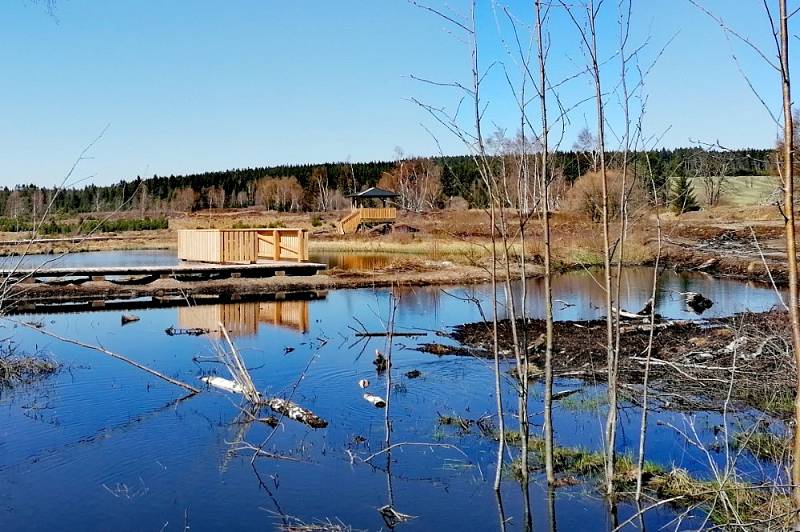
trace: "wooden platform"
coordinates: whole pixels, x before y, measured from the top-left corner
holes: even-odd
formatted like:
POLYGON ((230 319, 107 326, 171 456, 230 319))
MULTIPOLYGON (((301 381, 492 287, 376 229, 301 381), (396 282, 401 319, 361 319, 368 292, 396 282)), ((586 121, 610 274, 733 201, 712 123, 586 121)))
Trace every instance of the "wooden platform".
POLYGON ((282 228, 254 228, 250 229, 190 229, 178 231, 178 259, 222 264, 237 263, 255 263, 262 259, 270 259, 275 261, 288 260, 303 262, 308 260, 308 249, 309 231, 304 229, 282 228))
MULTIPOLYGON (((112 311, 117 312, 164 308, 203 307, 216 307, 234 305, 259 305, 304 302, 325 299, 329 293, 325 290, 292 290, 262 294, 249 294, 232 296, 225 294, 178 296, 131 296, 126 294, 109 299, 97 298, 93 296, 75 297, 68 300, 41 298, 22 301, 8 307, 5 312, 9 314, 53 314, 112 311)), ((280 321, 276 317, 273 322, 280 321)))
MULTIPOLYGON (((191 277, 197 280, 232 277, 267 277, 276 275, 299 276, 313 275, 326 268, 325 264, 305 262, 285 261, 261 261, 253 264, 217 264, 186 262, 171 266, 109 266, 87 267, 61 267, 36 269, 0 270, 0 277, 7 277, 24 282, 46 282, 50 280, 82 278, 93 281, 105 281, 107 277, 156 279, 183 278, 191 277)), ((130 281, 144 284, 142 279, 130 281)))

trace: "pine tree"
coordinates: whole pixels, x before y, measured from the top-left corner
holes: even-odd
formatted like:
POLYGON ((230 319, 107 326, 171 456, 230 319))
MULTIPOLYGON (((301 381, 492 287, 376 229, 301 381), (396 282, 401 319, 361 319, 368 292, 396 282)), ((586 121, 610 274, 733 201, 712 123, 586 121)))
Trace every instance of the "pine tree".
POLYGON ((699 206, 694 195, 693 188, 689 178, 684 175, 676 178, 672 186, 672 194, 671 205, 674 211, 679 214, 686 212, 699 210, 699 206))

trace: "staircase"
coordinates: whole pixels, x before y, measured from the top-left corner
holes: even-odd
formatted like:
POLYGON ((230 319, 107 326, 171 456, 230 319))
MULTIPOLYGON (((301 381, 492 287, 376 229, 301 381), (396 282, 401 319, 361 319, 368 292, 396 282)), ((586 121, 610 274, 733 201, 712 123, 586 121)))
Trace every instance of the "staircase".
POLYGON ((351 234, 356 232, 361 223, 361 212, 359 209, 355 209, 338 222, 339 234, 351 234))
POLYGON ((357 232, 360 225, 365 224, 394 223, 397 217, 396 209, 392 207, 372 208, 358 207, 353 210, 338 222, 339 234, 351 234, 357 232))

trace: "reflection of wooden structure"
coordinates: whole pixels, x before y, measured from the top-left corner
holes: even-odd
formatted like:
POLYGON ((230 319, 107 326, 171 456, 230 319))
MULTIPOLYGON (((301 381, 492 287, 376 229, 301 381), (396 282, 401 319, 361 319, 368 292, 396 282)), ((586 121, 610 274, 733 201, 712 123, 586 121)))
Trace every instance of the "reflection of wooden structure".
POLYGON ((397 216, 395 207, 387 207, 387 201, 398 197, 397 193, 374 187, 356 194, 348 195, 352 203, 352 211, 339 221, 338 225, 340 234, 355 233, 361 225, 368 225, 382 223, 395 223, 397 216), (380 207, 376 207, 376 203, 380 203, 380 207))
POLYGON ((308 261, 308 231, 304 229, 266 228, 257 229, 195 229, 178 231, 178 256, 181 260, 216 263, 254 263, 261 259, 274 260, 291 260, 299 262, 308 261))
POLYGON ((187 329, 194 328, 209 329, 214 337, 219 335, 219 323, 222 323, 232 336, 241 336, 256 335, 260 323, 281 326, 304 333, 309 329, 309 315, 308 300, 289 301, 249 302, 182 307, 178 309, 178 319, 179 327, 187 329))

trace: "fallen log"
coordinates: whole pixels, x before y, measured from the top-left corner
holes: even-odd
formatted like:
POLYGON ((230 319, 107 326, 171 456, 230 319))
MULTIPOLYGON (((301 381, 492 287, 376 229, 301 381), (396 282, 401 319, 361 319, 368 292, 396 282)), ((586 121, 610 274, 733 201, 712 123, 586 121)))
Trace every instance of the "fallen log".
POLYGON ((199 379, 208 385, 231 393, 244 394, 244 390, 242 386, 235 381, 216 376, 206 376, 199 379))
POLYGON ((612 313, 617 314, 619 317, 628 319, 645 320, 649 319, 649 314, 643 315, 623 310, 619 310, 615 307, 612 307, 612 313))
MULTIPOLYGON (((281 414, 291 419, 308 425, 314 428, 325 428, 329 423, 310 411, 290 401, 279 398, 262 398, 261 396, 255 406, 264 405, 281 414)), ((200 380, 213 387, 232 393, 244 395, 244 388, 238 383, 232 380, 214 376, 201 377, 200 380)))
POLYGON ((309 410, 287 400, 279 398, 272 398, 263 400, 261 404, 268 406, 273 410, 289 418, 307 425, 313 428, 324 428, 328 426, 328 422, 318 416, 309 410))
POLYGON ((386 401, 382 398, 372 394, 367 393, 363 394, 363 398, 377 408, 384 408, 386 405, 386 401))
POLYGON ((569 389, 571 390, 566 390, 557 392, 552 395, 552 400, 555 401, 568 397, 581 391, 580 389, 569 389))
POLYGON ((210 333, 210 329, 200 328, 187 328, 183 329, 170 326, 169 328, 165 329, 165 333, 169 336, 187 335, 192 336, 199 336, 210 333))
POLYGON ((132 314, 123 314, 121 317, 121 324, 122 326, 126 325, 130 323, 139 321, 141 319, 137 316, 132 314))

